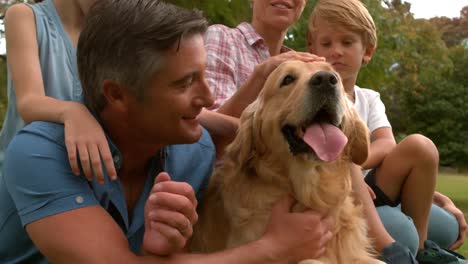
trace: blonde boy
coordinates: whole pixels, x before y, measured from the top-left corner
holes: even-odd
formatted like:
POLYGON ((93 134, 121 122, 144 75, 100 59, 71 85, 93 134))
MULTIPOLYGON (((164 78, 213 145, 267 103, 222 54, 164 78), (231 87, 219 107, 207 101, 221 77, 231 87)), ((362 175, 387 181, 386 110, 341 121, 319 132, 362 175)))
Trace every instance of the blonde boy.
MULTIPOLYGON (((398 241, 410 248, 417 256, 419 263, 463 263, 451 254, 439 248, 437 244, 427 240, 428 236, 429 219, 443 223, 444 229, 453 230, 443 234, 451 237, 431 237, 429 231, 429 239, 434 240, 443 247, 457 248, 463 243, 466 233, 466 223, 463 217, 453 217, 463 215, 448 197, 434 191, 439 160, 437 148, 431 140, 421 135, 410 135, 397 144, 394 138, 390 124, 385 113, 385 107, 376 91, 357 87, 356 82, 360 68, 370 62, 377 43, 376 27, 372 18, 365 6, 359 0, 319 0, 310 18, 307 35, 307 46, 309 52, 326 58, 340 74, 346 92, 367 125, 371 134, 370 154, 367 161, 362 165, 363 169, 370 170, 365 179, 375 195, 374 204, 378 207, 381 219, 390 234, 398 241), (396 218, 389 219, 382 215, 390 215, 385 210, 394 210, 391 214, 397 214, 401 204, 401 211, 412 219, 417 232, 413 237, 399 237, 398 233, 408 235, 414 228, 406 223, 402 223, 408 230, 391 230, 396 218)), ((410 224, 409 218, 399 217, 410 224)), ((377 235, 376 243, 383 239, 377 235)))

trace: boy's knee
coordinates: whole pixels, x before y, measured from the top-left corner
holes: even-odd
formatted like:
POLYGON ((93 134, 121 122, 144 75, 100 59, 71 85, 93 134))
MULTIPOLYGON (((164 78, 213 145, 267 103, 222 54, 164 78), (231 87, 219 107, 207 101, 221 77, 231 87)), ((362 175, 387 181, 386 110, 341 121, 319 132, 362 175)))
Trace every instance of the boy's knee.
POLYGON ((439 154, 437 148, 432 140, 423 135, 419 134, 411 134, 399 143, 403 145, 412 153, 414 153, 414 157, 424 160, 428 162, 435 163, 437 164, 439 161, 439 154))

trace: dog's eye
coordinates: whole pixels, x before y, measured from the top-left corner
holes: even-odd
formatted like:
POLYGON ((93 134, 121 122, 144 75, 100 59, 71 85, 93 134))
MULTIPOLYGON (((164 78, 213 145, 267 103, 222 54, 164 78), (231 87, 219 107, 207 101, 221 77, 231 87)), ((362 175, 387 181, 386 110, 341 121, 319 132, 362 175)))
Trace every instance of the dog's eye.
POLYGON ((295 77, 291 75, 286 75, 288 76, 285 76, 280 86, 280 87, 288 85, 294 82, 295 81, 295 77))

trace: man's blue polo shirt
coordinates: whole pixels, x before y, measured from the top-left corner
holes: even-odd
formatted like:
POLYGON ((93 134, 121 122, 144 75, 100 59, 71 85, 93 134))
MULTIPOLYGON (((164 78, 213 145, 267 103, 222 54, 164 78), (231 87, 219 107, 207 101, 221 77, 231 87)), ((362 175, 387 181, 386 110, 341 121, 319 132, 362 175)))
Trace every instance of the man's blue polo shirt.
MULTIPOLYGON (((202 195, 211 174, 215 157, 215 147, 207 131, 203 129, 203 135, 197 143, 186 145, 178 145, 170 146, 164 149, 164 164, 161 160, 159 152, 151 162, 143 192, 135 208, 131 221, 127 213, 124 191, 119 181, 109 181, 107 174, 105 184, 101 185, 96 182, 89 183, 84 177, 76 177, 71 170, 64 141, 64 132, 63 125, 46 122, 35 122, 22 129, 9 145, 5 158, 3 177, 0 180, 0 263, 47 263, 46 258, 42 256, 29 238, 24 228, 27 224, 48 216, 88 206, 100 205, 105 208, 118 224, 126 235, 132 250, 136 253, 140 251, 144 230, 144 206, 155 177, 163 169, 168 172, 173 180, 188 182, 194 189, 199 200, 202 195)), ((122 157, 120 151, 109 141, 117 172, 121 165, 122 157)))

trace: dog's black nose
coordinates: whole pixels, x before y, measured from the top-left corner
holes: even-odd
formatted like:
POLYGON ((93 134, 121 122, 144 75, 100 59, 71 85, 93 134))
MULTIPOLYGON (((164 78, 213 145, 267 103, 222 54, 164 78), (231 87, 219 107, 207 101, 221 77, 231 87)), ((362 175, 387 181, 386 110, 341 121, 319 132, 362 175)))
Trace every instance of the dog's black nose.
POLYGON ((328 71, 321 71, 316 73, 311 77, 311 78, 309 82, 310 87, 314 88, 323 89, 333 88, 338 83, 338 79, 336 75, 332 72, 328 71))

